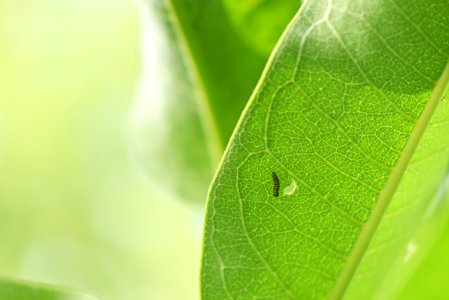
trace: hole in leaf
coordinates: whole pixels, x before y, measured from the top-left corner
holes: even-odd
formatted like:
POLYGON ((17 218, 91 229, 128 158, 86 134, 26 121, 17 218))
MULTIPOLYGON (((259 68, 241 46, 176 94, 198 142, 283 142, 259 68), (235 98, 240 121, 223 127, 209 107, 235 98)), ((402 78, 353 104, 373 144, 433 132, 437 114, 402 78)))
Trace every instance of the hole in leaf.
POLYGON ((284 195, 288 196, 293 195, 298 189, 299 191, 299 187, 296 182, 296 181, 292 179, 292 181, 290 185, 284 188, 283 193, 284 195))

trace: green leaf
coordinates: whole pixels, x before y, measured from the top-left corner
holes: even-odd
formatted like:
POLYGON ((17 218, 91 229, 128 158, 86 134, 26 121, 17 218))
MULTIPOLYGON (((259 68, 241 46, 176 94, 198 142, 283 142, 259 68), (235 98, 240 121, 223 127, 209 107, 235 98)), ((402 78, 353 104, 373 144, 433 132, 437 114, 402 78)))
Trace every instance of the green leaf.
POLYGON ((228 14, 232 26, 238 34, 248 46, 256 50, 265 56, 270 54, 277 40, 285 28, 287 21, 291 20, 299 7, 300 1, 282 0, 253 0, 249 1, 233 0, 223 0, 223 5, 228 14))
POLYGON ((32 282, 15 280, 0 278, 0 299, 10 300, 31 300, 29 299, 38 300, 95 300, 95 298, 86 294, 64 288, 40 284, 32 282))
POLYGON ((230 1, 165 0, 167 1, 149 1, 149 7, 142 7, 144 37, 144 71, 140 99, 135 108, 134 125, 134 151, 151 181, 165 190, 169 190, 192 202, 203 203, 210 181, 222 155, 223 150, 247 100, 257 81, 271 49, 299 5, 298 0, 271 0, 248 7, 242 8, 241 3, 230 1), (247 28, 257 29, 258 34, 264 37, 261 45, 253 45, 254 40, 248 37, 247 28))
POLYGON ((435 206, 435 215, 426 229, 419 238, 422 240, 435 239, 435 243, 422 244, 425 246, 433 246, 429 249, 424 249, 418 262, 416 271, 414 271, 410 279, 406 282, 404 287, 400 292, 396 299, 401 300, 439 299, 446 299, 449 295, 449 291, 447 287, 447 279, 449 260, 447 253, 447 249, 449 249, 449 190, 446 191, 445 199, 435 206))
POLYGON ((429 1, 330 0, 326 1, 306 1, 281 38, 233 136, 210 191, 207 210, 202 268, 202 294, 205 299, 262 298, 293 299, 385 299, 396 289, 393 275, 410 273, 407 262, 413 258, 413 238, 427 218, 427 212, 435 200, 449 164, 449 98, 442 96, 449 80, 449 30, 447 19, 449 8, 447 0, 429 1), (279 197, 272 197, 271 172, 277 172, 281 185, 279 197))

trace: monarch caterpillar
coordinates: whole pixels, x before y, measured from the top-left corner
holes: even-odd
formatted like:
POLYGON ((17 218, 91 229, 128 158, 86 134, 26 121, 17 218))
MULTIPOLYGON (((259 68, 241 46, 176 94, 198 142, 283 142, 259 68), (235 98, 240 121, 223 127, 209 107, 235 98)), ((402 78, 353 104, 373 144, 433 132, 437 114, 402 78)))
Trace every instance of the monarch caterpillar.
POLYGON ((271 174, 274 186, 273 187, 273 195, 274 197, 278 197, 279 195, 279 189, 280 185, 278 177, 276 173, 275 172, 271 172, 273 173, 271 174))

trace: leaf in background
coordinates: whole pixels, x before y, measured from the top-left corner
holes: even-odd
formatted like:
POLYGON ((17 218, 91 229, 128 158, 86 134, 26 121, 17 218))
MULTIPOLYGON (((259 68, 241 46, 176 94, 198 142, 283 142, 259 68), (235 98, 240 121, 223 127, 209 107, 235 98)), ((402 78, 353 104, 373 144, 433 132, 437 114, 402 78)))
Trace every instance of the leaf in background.
POLYGON ((27 300, 33 299, 34 300, 94 300, 95 298, 86 294, 63 288, 48 285, 38 284, 38 283, 0 278, 0 299, 27 300))
POLYGON ((221 152, 220 146, 218 148, 213 125, 209 126, 210 144, 201 124, 200 114, 196 100, 204 95, 197 90, 195 81, 183 56, 183 50, 172 26, 173 21, 163 0, 152 5, 153 11, 145 7, 141 8, 141 12, 151 14, 142 16, 142 21, 144 61, 140 92, 133 119, 134 151, 138 158, 138 163, 148 173, 150 181, 162 186, 163 190, 169 190, 194 203, 202 203, 215 163, 221 152))
POLYGON ((448 192, 442 204, 446 206, 446 213, 442 215, 447 219, 439 218, 437 228, 432 228, 438 230, 437 240, 425 257, 404 287, 397 298, 399 300, 441 299, 448 298, 449 293, 447 283, 447 279, 449 275, 448 264, 449 266, 449 258, 447 254, 449 247, 449 221, 447 217, 447 206, 449 206, 449 194, 448 192), (442 222, 445 225, 442 231, 441 229, 442 222))
POLYGON ((240 0, 222 0, 223 4, 227 12, 232 25, 235 30, 247 45, 251 48, 253 48, 266 57, 270 54, 275 44, 285 28, 287 20, 291 20, 298 9, 300 1, 284 0, 248 0, 244 1, 240 0))
POLYGON ((449 258, 447 254, 449 250, 449 189, 446 189, 446 193, 441 201, 434 206, 435 211, 433 216, 424 232, 420 232, 417 241, 415 249, 418 255, 421 255, 416 263, 417 267, 410 278, 408 278, 396 299, 405 300, 436 299, 445 299, 448 297, 447 280, 449 277, 449 258), (421 251, 421 246, 425 247, 424 251, 421 251), (437 240, 428 242, 429 239, 437 240))
POLYGON ((449 80, 449 30, 447 23, 449 8, 446 0, 413 2, 393 0, 385 1, 336 0, 332 1, 307 1, 284 33, 230 143, 219 171, 212 185, 208 200, 202 270, 202 296, 207 299, 270 297, 298 299, 370 299, 383 296, 385 286, 391 294, 395 283, 390 276, 399 271, 404 275, 408 270, 402 262, 413 257, 407 250, 443 182, 449 162, 449 98, 442 96, 449 80), (277 199, 271 195, 273 186, 270 175, 274 170, 281 181, 281 195, 277 199), (291 183, 300 187, 287 193, 282 192, 291 183))
POLYGON ((300 2, 291 0, 266 0, 264 5, 246 8, 245 15, 239 14, 239 23, 234 25, 229 16, 235 16, 234 7, 220 1, 172 0, 170 1, 149 1, 150 6, 140 8, 143 14, 151 14, 143 16, 144 54, 144 71, 138 103, 135 108, 134 127, 134 150, 152 182, 161 183, 161 188, 172 190, 182 197, 197 203, 202 203, 211 178, 239 116, 258 79, 269 52, 296 9, 287 11, 285 7, 298 7, 300 2), (240 23, 246 24, 247 16, 251 17, 251 28, 258 28, 258 32, 265 37, 263 41, 264 53, 249 41, 242 40, 246 26, 239 27, 240 23), (267 5, 271 8, 280 8, 274 11, 266 9, 267 5))

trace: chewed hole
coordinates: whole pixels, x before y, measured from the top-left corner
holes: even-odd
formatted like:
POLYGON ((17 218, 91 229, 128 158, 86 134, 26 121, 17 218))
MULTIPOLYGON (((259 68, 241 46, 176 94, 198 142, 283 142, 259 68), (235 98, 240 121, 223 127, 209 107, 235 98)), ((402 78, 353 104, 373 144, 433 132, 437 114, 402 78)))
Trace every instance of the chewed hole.
POLYGON ((299 191, 299 187, 296 182, 296 181, 292 179, 292 181, 290 185, 284 188, 283 193, 284 195, 288 196, 293 195, 298 189, 299 191))

